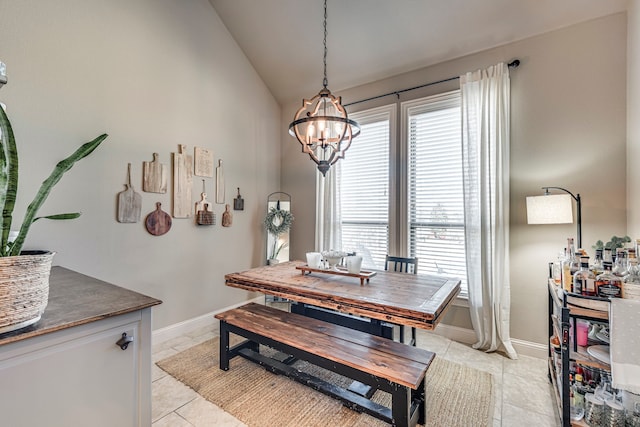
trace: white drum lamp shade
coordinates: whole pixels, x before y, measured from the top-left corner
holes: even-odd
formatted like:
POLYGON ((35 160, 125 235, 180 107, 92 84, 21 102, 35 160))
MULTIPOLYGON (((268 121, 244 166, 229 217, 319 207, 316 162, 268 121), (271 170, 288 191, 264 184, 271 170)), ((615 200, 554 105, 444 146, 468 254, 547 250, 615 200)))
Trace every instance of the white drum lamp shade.
POLYGON ((532 196, 526 197, 527 215, 527 224, 564 224, 573 223, 572 197, 568 194, 532 196))

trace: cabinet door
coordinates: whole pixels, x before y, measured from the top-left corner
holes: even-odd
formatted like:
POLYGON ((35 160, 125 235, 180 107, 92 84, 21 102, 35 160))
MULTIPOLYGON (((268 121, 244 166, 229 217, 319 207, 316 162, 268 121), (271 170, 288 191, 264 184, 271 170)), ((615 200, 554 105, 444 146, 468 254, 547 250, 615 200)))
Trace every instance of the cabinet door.
POLYGON ((54 427, 90 426, 94 427, 133 426, 138 425, 138 371, 139 321, 103 330, 93 330, 87 335, 75 336, 71 333, 66 341, 58 336, 50 347, 40 343, 33 349, 22 349, 22 354, 0 361, 0 423, 7 426, 20 427, 49 426, 54 427), (124 351, 115 344, 124 332, 135 339, 124 351))

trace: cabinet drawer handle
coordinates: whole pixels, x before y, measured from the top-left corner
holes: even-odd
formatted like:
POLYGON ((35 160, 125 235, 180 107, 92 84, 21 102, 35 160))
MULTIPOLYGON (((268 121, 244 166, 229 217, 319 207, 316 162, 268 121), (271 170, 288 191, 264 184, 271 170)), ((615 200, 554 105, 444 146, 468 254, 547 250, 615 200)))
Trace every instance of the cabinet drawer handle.
POLYGON ((129 344, 133 342, 134 338, 131 336, 127 336, 127 333, 122 333, 122 337, 116 342, 116 345, 120 347, 122 350, 126 350, 128 348, 129 344))

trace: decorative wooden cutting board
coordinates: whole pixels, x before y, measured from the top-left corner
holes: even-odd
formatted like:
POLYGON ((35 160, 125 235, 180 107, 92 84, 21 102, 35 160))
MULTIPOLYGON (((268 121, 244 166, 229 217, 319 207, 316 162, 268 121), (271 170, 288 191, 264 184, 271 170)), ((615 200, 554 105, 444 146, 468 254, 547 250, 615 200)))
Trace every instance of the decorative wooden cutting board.
POLYGON ((161 209, 161 203, 157 201, 156 206, 156 210, 148 214, 145 221, 145 227, 149 233, 155 236, 159 236, 167 233, 170 229, 172 225, 172 220, 170 215, 161 209))
POLYGON ((240 189, 238 186, 237 191, 238 189, 238 194, 236 198, 234 200, 234 210, 244 210, 244 200, 241 196, 240 193, 240 189))
POLYGON ((197 176, 213 177, 214 167, 214 158, 213 151, 200 147, 194 147, 194 161, 195 159, 194 174, 197 176))
POLYGON ((216 203, 221 204, 225 204, 225 183, 223 166, 222 164, 222 160, 219 160, 218 166, 216 169, 216 203))
POLYGON ((159 162, 158 157, 158 153, 153 153, 153 161, 150 162, 146 161, 143 162, 143 191, 157 193, 166 193, 167 189, 167 179, 168 173, 166 165, 159 162))
POLYGON ((203 179, 203 191, 201 194, 201 200, 195 203, 196 223, 199 225, 215 225, 215 214, 208 209, 211 207, 211 203, 207 199, 207 195, 205 189, 205 184, 203 179))
POLYGON ((173 217, 178 218, 186 218, 191 217, 193 208, 192 201, 193 169, 193 156, 186 153, 186 146, 180 143, 178 153, 173 153, 173 217))
POLYGON ((126 185, 127 189, 119 193, 118 196, 117 221, 121 223, 136 223, 140 220, 141 210, 141 194, 136 193, 131 183, 131 165, 129 162, 127 176, 128 182, 126 185))

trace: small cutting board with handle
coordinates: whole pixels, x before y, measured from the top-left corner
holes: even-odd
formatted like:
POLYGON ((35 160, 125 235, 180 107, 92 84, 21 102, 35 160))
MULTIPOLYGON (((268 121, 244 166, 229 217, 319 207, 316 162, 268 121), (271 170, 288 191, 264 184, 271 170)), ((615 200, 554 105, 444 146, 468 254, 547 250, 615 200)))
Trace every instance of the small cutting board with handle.
POLYGON ((234 210, 244 210, 244 200, 241 196, 240 193, 240 189, 238 186, 237 191, 238 189, 238 194, 236 198, 234 200, 234 210))
POLYGON ((223 160, 219 160, 218 165, 216 169, 216 203, 221 204, 225 204, 225 184, 224 173, 222 161, 223 160))
POLYGON ((158 157, 158 153, 153 153, 153 161, 150 162, 146 161, 143 162, 143 191, 157 193, 166 193, 167 189, 167 178, 168 174, 166 165, 159 162, 158 157))
POLYGON ((121 223, 136 223, 140 220, 141 210, 141 194, 136 193, 131 183, 131 165, 129 162, 128 167, 128 182, 126 185, 127 189, 119 193, 118 196, 117 221, 121 223))
POLYGON ((178 152, 173 154, 173 218, 189 218, 193 213, 192 195, 193 177, 193 156, 187 154, 185 145, 180 144, 178 147, 178 152))
POLYGON ((156 206, 156 210, 147 215, 145 222, 146 230, 151 234, 155 236, 159 236, 167 233, 170 229, 172 224, 172 220, 170 215, 161 209, 161 203, 157 201, 156 206))

